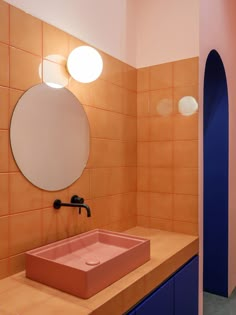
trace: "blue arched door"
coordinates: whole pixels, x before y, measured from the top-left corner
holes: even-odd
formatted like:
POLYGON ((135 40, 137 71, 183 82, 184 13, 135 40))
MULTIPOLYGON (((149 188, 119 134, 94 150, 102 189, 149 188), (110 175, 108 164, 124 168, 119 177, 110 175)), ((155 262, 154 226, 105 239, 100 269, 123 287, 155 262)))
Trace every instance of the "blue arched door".
POLYGON ((228 158, 229 154, 228 133, 229 116, 228 111, 228 96, 227 81, 224 66, 221 58, 216 50, 212 50, 208 56, 205 69, 204 86, 204 182, 204 244, 204 265, 203 282, 204 290, 219 295, 228 296, 228 158))

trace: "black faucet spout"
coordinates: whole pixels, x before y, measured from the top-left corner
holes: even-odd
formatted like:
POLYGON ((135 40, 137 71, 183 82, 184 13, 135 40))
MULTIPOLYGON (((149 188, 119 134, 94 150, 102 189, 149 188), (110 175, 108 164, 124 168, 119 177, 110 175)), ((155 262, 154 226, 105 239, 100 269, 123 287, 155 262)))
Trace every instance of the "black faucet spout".
POLYGON ((55 209, 59 209, 63 206, 71 207, 75 207, 79 208, 79 214, 81 214, 81 208, 85 208, 87 212, 87 217, 91 217, 91 212, 90 207, 86 204, 84 203, 84 199, 79 197, 76 195, 74 195, 71 199, 71 203, 66 203, 60 202, 62 201, 58 199, 54 201, 53 205, 55 209))
POLYGON ((86 204, 82 203, 84 204, 78 204, 79 210, 79 214, 81 210, 79 209, 84 208, 85 208, 87 212, 87 217, 91 217, 91 212, 90 207, 86 204))

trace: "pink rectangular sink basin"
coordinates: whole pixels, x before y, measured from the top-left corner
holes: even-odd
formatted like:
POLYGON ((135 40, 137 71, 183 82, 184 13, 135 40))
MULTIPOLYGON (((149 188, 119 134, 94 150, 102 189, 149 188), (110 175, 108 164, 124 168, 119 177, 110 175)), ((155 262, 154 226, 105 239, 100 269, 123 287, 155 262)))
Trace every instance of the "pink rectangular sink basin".
POLYGON ((82 298, 89 298, 95 294, 146 262, 150 259, 150 241, 142 238, 122 233, 113 232, 105 230, 97 229, 70 238, 47 245, 27 252, 26 255, 26 276, 31 279, 82 298))

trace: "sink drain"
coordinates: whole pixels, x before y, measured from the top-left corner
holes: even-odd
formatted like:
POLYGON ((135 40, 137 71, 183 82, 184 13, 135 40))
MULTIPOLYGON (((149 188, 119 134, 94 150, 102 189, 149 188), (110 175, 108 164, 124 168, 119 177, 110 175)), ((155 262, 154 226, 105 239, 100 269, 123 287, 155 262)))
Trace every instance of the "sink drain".
POLYGON ((85 262, 87 265, 94 266, 100 264, 100 261, 95 259, 90 259, 92 260, 88 260, 85 262))

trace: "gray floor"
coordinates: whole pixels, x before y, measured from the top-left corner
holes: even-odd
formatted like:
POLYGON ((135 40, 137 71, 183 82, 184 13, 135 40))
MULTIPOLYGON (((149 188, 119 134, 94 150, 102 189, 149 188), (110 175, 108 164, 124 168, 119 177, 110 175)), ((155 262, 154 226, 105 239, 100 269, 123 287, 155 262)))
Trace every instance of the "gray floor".
POLYGON ((205 292, 204 291, 203 306, 203 314, 206 315, 236 315, 236 289, 229 298, 226 298, 212 294, 205 292))

